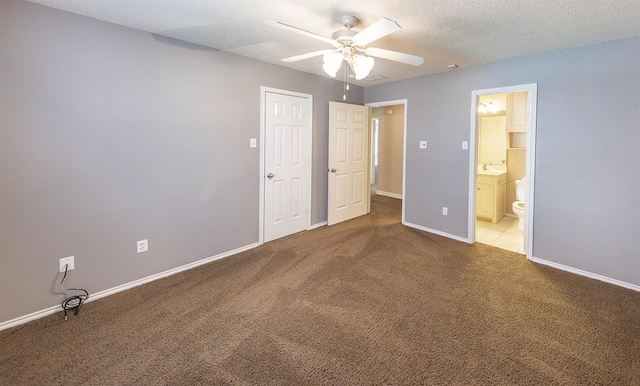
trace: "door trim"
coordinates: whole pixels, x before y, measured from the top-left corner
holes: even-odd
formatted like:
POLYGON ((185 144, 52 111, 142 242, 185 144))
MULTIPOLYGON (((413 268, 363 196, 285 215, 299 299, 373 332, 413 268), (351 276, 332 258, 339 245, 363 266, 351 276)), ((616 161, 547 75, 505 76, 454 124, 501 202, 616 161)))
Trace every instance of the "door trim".
POLYGON ((527 189, 525 196, 527 221, 525 225, 525 253, 528 260, 532 260, 533 242, 534 209, 535 203, 534 196, 535 188, 536 123, 537 121, 537 83, 527 84, 472 91, 471 106, 470 151, 469 174, 469 203, 468 226, 469 242, 474 244, 475 240, 476 196, 477 152, 477 139, 478 129, 477 108, 479 97, 484 95, 510 93, 527 91, 531 93, 531 109, 529 125, 529 130, 527 133, 527 152, 525 170, 527 178, 527 189))
POLYGON ((306 219, 305 230, 311 229, 311 213, 312 185, 313 155, 312 151, 313 125, 313 95, 263 86, 260 86, 260 115, 259 158, 259 233, 258 244, 264 244, 264 211, 265 205, 264 201, 265 197, 265 163, 265 150, 266 112, 266 93, 273 93, 303 98, 309 100, 309 134, 306 146, 309 157, 307 164, 308 180, 306 184, 306 189, 307 193, 305 210, 306 210, 306 219))
MULTIPOLYGON (((370 103, 367 103, 364 105, 373 108, 400 105, 404 105, 404 112, 403 145, 403 167, 402 196, 401 198, 402 202, 402 206, 401 223, 405 225, 405 203, 406 181, 406 157, 407 151, 406 147, 407 141, 407 128, 408 106, 408 99, 401 99, 397 100, 394 100, 370 103)), ((369 173, 370 177, 372 172, 370 169, 369 173)), ((370 153, 370 158, 372 155, 370 153)), ((371 164, 371 161, 368 163, 371 164)))

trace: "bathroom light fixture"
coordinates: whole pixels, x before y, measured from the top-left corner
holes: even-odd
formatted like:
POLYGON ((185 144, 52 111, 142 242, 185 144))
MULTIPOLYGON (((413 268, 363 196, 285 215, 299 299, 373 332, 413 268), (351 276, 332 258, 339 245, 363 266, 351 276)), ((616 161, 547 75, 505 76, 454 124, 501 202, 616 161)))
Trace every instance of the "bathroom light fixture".
POLYGON ((495 113, 499 110, 498 109, 497 105, 494 105, 492 101, 487 102, 489 103, 480 103, 478 107, 478 113, 484 114, 485 113, 495 113))

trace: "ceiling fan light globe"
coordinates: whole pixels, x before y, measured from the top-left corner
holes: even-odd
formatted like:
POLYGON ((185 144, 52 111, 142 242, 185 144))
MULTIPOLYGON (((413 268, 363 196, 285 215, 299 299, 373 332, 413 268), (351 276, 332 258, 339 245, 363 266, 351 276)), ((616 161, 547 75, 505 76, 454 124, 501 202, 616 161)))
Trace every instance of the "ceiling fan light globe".
POLYGON ((373 67, 375 62, 373 58, 368 56, 360 55, 353 55, 353 63, 352 68, 355 74, 355 78, 358 80, 361 80, 368 76, 373 67))
POLYGON ((322 67, 326 74, 334 78, 335 78, 340 67, 340 65, 334 66, 324 63, 322 67))
POLYGON ((339 68, 343 59, 343 56, 341 52, 337 51, 335 51, 324 54, 323 59, 324 64, 328 65, 332 67, 336 67, 339 68))
POLYGON ((323 55, 323 69, 328 75, 332 77, 336 77, 337 72, 341 66, 343 59, 343 54, 339 51, 332 51, 334 52, 329 52, 323 55))

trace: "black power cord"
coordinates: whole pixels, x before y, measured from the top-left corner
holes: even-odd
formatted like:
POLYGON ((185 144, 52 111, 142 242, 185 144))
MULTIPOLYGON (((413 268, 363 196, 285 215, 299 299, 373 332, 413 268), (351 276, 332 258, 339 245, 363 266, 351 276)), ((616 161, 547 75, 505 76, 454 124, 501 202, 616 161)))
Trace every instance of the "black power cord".
POLYGON ((66 298, 62 303, 62 307, 64 310, 65 320, 68 320, 67 311, 69 310, 73 310, 75 315, 77 315, 82 307, 83 303, 88 299, 89 295, 88 291, 84 289, 78 288, 64 288, 63 283, 66 277, 68 270, 68 264, 65 264, 65 269, 64 274, 61 281, 59 285, 62 290, 67 291, 81 291, 85 293, 84 295, 77 295, 66 298))

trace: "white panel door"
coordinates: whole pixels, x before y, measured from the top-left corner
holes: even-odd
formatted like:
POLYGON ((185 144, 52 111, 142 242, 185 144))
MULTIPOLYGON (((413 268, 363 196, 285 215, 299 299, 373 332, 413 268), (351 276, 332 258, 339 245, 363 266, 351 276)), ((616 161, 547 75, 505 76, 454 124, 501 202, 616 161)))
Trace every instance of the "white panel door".
POLYGON ((366 214, 369 210, 369 180, 368 176, 369 156, 369 108, 365 106, 355 105, 336 102, 330 102, 329 140, 328 217, 328 226, 366 214))
POLYGON ((310 116, 310 102, 307 98, 276 93, 267 92, 265 100, 265 153, 264 168, 265 172, 264 195, 264 241, 266 242, 301 231, 306 230, 308 214, 307 191, 310 180, 310 161, 309 146, 311 122, 310 116))

